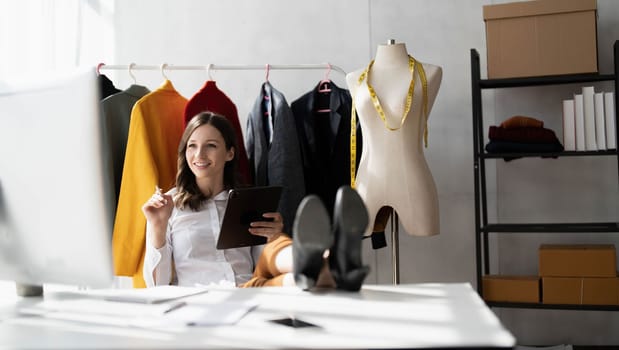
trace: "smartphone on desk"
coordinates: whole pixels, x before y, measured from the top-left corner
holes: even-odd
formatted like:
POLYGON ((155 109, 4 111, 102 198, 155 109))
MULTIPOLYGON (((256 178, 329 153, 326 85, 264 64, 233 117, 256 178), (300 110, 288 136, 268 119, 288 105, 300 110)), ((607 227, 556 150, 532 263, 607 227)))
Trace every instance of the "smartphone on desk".
POLYGON ((321 327, 315 324, 314 324, 301 320, 297 318, 281 318, 279 319, 269 320, 269 323, 270 322, 290 327, 295 328, 319 327, 321 327))

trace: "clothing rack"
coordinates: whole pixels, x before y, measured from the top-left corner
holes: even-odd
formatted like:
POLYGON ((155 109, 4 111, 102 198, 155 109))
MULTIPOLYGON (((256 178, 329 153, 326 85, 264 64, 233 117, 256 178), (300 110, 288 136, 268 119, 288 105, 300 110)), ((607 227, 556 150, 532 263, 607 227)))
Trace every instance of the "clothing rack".
POLYGON ((254 64, 222 65, 218 64, 196 65, 172 65, 164 63, 158 66, 156 65, 139 65, 132 63, 125 65, 108 65, 101 62, 97 67, 98 72, 100 69, 119 70, 161 70, 162 72, 166 70, 203 70, 209 72, 215 70, 299 70, 313 70, 328 69, 327 75, 332 70, 337 71, 345 75, 347 72, 338 66, 329 63, 315 64, 277 64, 273 65, 269 64, 262 65, 254 64))
MULTIPOLYGON (((267 78, 268 79, 269 70, 315 70, 328 69, 324 79, 328 79, 329 73, 333 70, 346 75, 346 71, 338 66, 329 63, 315 64, 278 64, 274 65, 268 64, 263 65, 253 64, 219 65, 221 64, 193 65, 170 65, 166 63, 159 65, 139 65, 132 63, 125 65, 108 65, 100 62, 97 66, 97 74, 101 69, 110 70, 128 70, 131 76, 133 70, 160 70, 165 78, 165 70, 206 71, 211 80, 210 72, 214 70, 266 70, 267 78)), ((395 286, 400 283, 399 254, 399 222, 397 214, 394 210, 391 225, 392 251, 392 281, 395 286)))

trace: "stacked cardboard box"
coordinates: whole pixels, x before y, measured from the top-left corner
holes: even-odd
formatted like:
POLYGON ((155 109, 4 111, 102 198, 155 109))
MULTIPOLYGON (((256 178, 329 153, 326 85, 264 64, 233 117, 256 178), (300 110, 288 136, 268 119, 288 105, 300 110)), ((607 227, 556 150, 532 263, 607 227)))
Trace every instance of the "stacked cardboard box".
POLYGON ((548 304, 579 304, 602 305, 619 305, 619 281, 616 270, 616 253, 614 245, 541 245, 539 249, 539 274, 542 280, 542 302, 548 304))
POLYGON ((498 275, 488 275, 483 277, 483 299, 487 301, 502 302, 540 303, 540 278, 537 276, 520 276, 498 275))
POLYGON ((594 73, 598 71, 597 47, 597 7, 596 0, 533 0, 483 6, 483 15, 486 26, 487 59, 488 79, 585 73, 594 73))
POLYGON ((619 280, 616 270, 616 256, 615 245, 541 245, 539 249, 539 276, 490 275, 484 276, 482 282, 483 297, 485 301, 500 302, 508 302, 560 304, 603 305, 619 305, 619 280))

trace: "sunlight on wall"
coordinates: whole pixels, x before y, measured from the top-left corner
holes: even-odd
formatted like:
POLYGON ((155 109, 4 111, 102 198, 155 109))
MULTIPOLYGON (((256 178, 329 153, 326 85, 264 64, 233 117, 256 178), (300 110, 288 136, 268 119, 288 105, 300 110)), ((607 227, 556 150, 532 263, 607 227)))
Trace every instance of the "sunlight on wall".
POLYGON ((95 66, 101 62, 113 62, 115 53, 115 42, 114 19, 115 10, 114 1, 104 0, 80 0, 81 6, 81 35, 77 61, 79 65, 86 65, 95 66))
POLYGON ((104 52, 109 56, 113 55, 113 24, 114 2, 98 0, 34 0, 24 1, 12 0, 0 2, 0 79, 9 81, 34 76, 47 71, 72 69, 80 65, 95 65, 104 58, 104 52))

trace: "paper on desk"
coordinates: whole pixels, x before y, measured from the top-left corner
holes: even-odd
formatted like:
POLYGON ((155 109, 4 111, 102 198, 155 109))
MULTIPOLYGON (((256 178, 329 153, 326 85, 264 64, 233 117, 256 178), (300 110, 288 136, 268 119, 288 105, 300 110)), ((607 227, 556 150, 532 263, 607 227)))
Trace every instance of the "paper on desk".
POLYGON ((56 312, 65 313, 95 314, 100 315, 127 317, 154 317, 163 315, 184 305, 185 303, 181 301, 174 301, 166 303, 154 304, 132 303, 120 302, 92 299, 83 299, 53 300, 45 300, 29 307, 20 308, 19 313, 37 315, 45 315, 56 312))
POLYGON ((186 287, 166 285, 146 288, 126 289, 96 289, 79 292, 77 293, 90 297, 98 297, 106 300, 123 302, 152 304, 163 303, 199 294, 206 293, 208 289, 195 287, 186 287))
POLYGON ((222 302, 214 304, 190 304, 176 310, 168 314, 166 319, 176 322, 177 321, 190 326, 204 326, 231 325, 236 323, 242 319, 245 315, 257 307, 257 304, 244 302, 222 302))
POLYGON ((29 307, 20 309, 21 314, 40 316, 46 318, 106 325, 139 327, 144 328, 163 328, 193 326, 233 325, 258 305, 244 302, 225 302, 209 304, 196 304, 188 305, 181 301, 175 301, 157 304, 131 303, 92 299, 77 299, 75 300, 46 300, 29 307))

